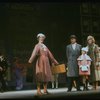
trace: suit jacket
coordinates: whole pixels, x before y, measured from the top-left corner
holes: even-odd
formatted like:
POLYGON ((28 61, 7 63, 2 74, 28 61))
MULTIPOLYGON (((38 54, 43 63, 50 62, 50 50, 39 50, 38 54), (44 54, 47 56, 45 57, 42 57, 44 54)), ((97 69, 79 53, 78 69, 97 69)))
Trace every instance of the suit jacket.
POLYGON ((72 47, 72 44, 71 44, 67 46, 66 47, 66 54, 68 63, 67 64, 68 69, 67 74, 68 77, 78 77, 79 75, 79 71, 77 59, 80 55, 81 51, 81 45, 77 44, 76 45, 75 51, 72 47))
POLYGON ((3 69, 3 71, 0 71, 0 74, 5 74, 6 71, 8 67, 8 64, 6 60, 3 56, 0 56, 0 67, 4 68, 3 69))

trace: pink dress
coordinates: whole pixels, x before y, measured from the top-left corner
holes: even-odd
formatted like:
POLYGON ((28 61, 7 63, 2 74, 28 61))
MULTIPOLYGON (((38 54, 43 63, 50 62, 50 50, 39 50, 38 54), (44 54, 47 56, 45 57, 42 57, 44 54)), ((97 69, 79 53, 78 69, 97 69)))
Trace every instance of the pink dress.
POLYGON ((90 71, 91 59, 86 53, 85 55, 81 55, 77 60, 78 60, 79 70, 79 75, 90 75, 90 71), (88 71, 82 71, 81 66, 87 66, 88 67, 88 71))
POLYGON ((30 63, 32 63, 37 56, 36 67, 36 78, 37 82, 47 82, 52 81, 52 74, 51 69, 50 62, 55 64, 59 64, 58 63, 53 56, 49 50, 44 44, 40 43, 36 44, 31 56, 29 60, 30 63))

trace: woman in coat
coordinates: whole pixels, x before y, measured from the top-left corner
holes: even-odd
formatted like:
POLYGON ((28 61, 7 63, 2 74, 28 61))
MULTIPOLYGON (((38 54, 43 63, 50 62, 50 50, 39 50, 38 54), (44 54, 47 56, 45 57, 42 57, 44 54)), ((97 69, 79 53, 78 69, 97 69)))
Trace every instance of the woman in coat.
POLYGON ((98 55, 98 62, 96 62, 96 66, 97 66, 95 71, 96 73, 96 83, 98 87, 98 82, 100 82, 100 48, 99 46, 99 51, 97 57, 98 55))
POLYGON ((87 42, 88 54, 91 58, 92 60, 90 70, 91 70, 91 74, 89 79, 90 83, 94 84, 93 85, 93 89, 95 89, 96 91, 97 87, 97 79, 96 81, 97 78, 96 74, 97 72, 96 73, 97 69, 96 63, 98 62, 98 54, 99 50, 97 44, 95 44, 95 40, 93 36, 88 36, 87 38, 87 42))
POLYGON ((35 47, 30 58, 28 62, 31 63, 33 62, 36 57, 37 57, 36 66, 36 74, 37 88, 37 93, 38 95, 42 95, 42 93, 40 87, 41 83, 43 83, 44 89, 44 93, 47 94, 48 94, 47 87, 47 83, 50 81, 52 81, 52 74, 50 66, 50 62, 53 64, 58 64, 58 63, 53 56, 49 50, 46 46, 44 43, 43 45, 43 43, 45 39, 45 35, 41 33, 40 32, 37 36, 38 42, 35 46, 35 47))

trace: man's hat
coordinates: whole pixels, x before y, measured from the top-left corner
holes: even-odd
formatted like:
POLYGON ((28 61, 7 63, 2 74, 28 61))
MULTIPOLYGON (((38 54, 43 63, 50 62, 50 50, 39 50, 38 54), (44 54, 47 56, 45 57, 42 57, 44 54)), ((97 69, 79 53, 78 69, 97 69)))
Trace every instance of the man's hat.
POLYGON ((78 38, 74 35, 72 35, 71 34, 70 39, 75 38, 76 39, 78 38))

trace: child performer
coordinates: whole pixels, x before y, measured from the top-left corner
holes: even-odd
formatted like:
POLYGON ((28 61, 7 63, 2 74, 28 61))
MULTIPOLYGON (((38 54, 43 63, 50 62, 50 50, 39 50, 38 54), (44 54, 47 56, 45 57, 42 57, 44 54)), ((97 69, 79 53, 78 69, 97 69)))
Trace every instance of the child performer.
POLYGON ((82 50, 82 53, 77 60, 78 60, 79 70, 79 75, 82 76, 83 86, 84 84, 84 89, 82 90, 88 90, 88 80, 90 73, 90 69, 91 61, 92 61, 90 57, 87 55, 88 49, 85 47, 84 47, 80 50, 82 50))

